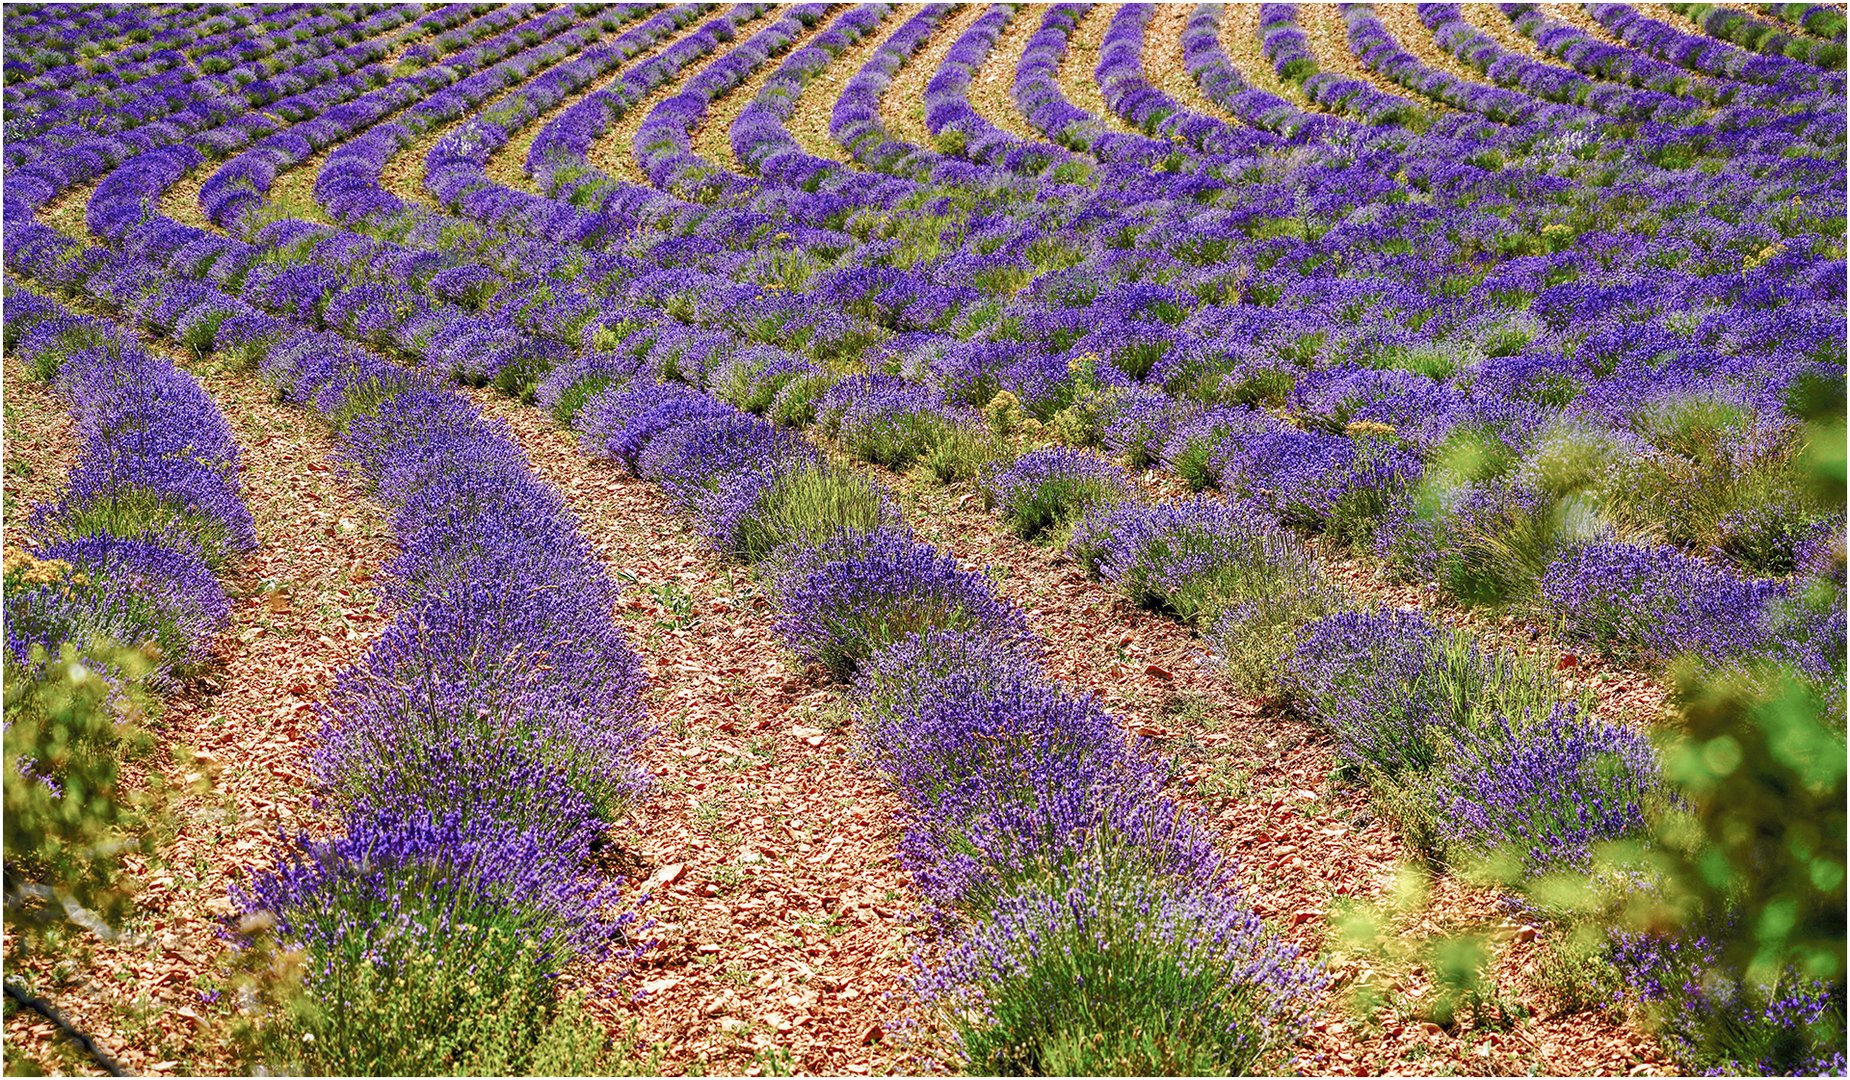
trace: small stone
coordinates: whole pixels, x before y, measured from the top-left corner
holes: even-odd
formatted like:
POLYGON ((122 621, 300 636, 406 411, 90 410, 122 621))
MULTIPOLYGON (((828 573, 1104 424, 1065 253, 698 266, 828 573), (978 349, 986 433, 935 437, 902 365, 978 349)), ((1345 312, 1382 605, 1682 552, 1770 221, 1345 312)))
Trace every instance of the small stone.
POLYGON ((884 1027, 879 1024, 871 1024, 863 1034, 861 1040, 861 1045, 871 1045, 881 1041, 884 1037, 884 1027))

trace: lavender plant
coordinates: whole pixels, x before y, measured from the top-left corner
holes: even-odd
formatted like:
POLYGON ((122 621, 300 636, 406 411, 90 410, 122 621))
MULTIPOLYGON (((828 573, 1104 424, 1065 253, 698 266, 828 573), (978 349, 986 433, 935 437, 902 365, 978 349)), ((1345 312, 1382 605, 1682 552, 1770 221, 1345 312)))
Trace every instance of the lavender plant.
POLYGON ((1001 637, 1026 639, 1029 633, 1023 613, 995 596, 982 575, 959 568, 954 560, 900 532, 883 529, 834 534, 810 548, 793 551, 776 570, 773 589, 783 613, 778 622, 778 633, 799 657, 822 664, 838 677, 845 677, 878 648, 924 630, 982 627, 1001 637))
POLYGON ((1130 476, 1121 469, 1082 451, 1052 447, 1028 452, 992 477, 985 485, 986 500, 1018 534, 1028 539, 1065 525, 1096 506, 1113 504, 1129 497, 1133 489, 1130 476))
POLYGON ((1170 503, 1097 505, 1078 521, 1067 550, 1092 575, 1114 585, 1138 602, 1169 610, 1186 619, 1208 622, 1223 610, 1271 590, 1302 559, 1300 543, 1268 517, 1250 506, 1201 497, 1170 503))
POLYGON ((1580 715, 1572 705, 1560 704, 1545 718, 1504 716, 1453 737, 1435 794, 1442 836, 1456 855, 1510 854, 1519 861, 1524 875, 1536 875, 1560 868, 1590 867, 1593 844, 1644 837, 1651 812, 1661 813, 1667 800, 1660 768, 1648 742, 1639 734, 1580 715))
POLYGON ((999 900, 991 917, 953 943, 942 969, 920 978, 917 990, 953 1030, 956 1065, 969 1071, 1008 1075, 1082 1074, 1203 1075, 1270 1071, 1286 1065, 1325 977, 1298 964, 1295 949, 1280 942, 1238 898, 1227 893, 1182 889, 1096 863, 1081 863, 1062 881, 1033 882, 999 900))

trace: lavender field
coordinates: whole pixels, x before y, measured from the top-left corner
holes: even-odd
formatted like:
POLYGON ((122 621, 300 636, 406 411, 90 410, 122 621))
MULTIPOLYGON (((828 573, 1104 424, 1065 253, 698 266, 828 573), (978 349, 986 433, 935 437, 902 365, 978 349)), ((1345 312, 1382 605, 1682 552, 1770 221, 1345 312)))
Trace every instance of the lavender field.
POLYGON ((5 1068, 9 1074, 614 1075, 1845 1074, 1845 7, 1815 4, 210 4, 7 4, 4 36, 5 1068))

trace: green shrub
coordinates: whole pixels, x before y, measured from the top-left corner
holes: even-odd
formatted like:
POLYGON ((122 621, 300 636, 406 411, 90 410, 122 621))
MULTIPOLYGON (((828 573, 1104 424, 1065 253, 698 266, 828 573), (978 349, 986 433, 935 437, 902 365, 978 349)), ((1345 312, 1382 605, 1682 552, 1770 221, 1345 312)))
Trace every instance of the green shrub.
MULTIPOLYGON (((709 520, 722 523, 716 541, 731 554, 749 563, 758 563, 790 544, 807 545, 841 530, 868 531, 897 522, 897 515, 878 484, 854 472, 821 466, 809 466, 776 473, 746 497, 750 500, 736 518, 721 513, 717 504, 706 513, 709 520)), ((738 496, 733 493, 717 493, 712 501, 720 505, 738 496)))
POLYGON ((67 643, 54 658, 37 647, 27 663, 7 663, 4 693, 4 770, 5 918, 10 934, 8 961, 45 946, 48 935, 69 921, 106 933, 132 910, 131 894, 118 873, 124 856, 153 854, 167 795, 158 782, 131 793, 120 786, 120 765, 151 749, 153 742, 143 726, 152 703, 140 686, 152 663, 140 652, 123 650, 107 653, 108 679, 79 657, 76 647, 67 643))
POLYGON ((313 1075, 640 1075, 647 1067, 627 1055, 584 1011, 580 996, 560 997, 549 966, 536 959, 537 946, 529 934, 489 911, 455 910, 447 920, 431 910, 401 912, 405 934, 376 944, 370 957, 354 949, 310 949, 295 956, 305 969, 271 987, 272 1007, 244 1035, 246 1053, 275 1071, 313 1075), (447 921, 445 930, 433 933, 424 927, 436 921, 447 921), (425 947, 406 947, 414 939, 425 947))
POLYGON ((1277 1072, 1305 1030, 1310 1002, 1322 987, 1322 976, 1297 964, 1294 950, 1281 944, 1233 893, 1175 886, 1142 873, 1092 863, 1054 880, 1024 883, 1000 900, 991 916, 954 946, 926 994, 950 1030, 965 1071, 979 1075, 1243 1075, 1277 1072))

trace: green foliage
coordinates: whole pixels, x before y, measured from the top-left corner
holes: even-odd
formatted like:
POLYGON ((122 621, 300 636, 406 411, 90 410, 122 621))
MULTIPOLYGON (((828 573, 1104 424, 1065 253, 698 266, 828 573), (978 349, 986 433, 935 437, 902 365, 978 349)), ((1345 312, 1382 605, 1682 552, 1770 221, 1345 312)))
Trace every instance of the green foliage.
POLYGON ((49 929, 67 921, 104 935, 130 911, 130 891, 118 872, 123 855, 152 853, 165 797, 158 784, 132 794, 121 789, 120 762, 148 750, 152 744, 143 726, 149 700, 138 684, 151 665, 146 656, 127 649, 105 654, 113 675, 107 678, 78 657, 76 647, 67 643, 55 658, 36 648, 30 664, 7 664, 4 693, 5 917, 13 941, 8 950, 40 948, 49 929))
POLYGON ((937 450, 946 442, 961 441, 962 445, 953 448, 946 463, 954 462, 970 450, 969 440, 965 438, 965 425, 927 407, 913 411, 894 411, 838 428, 838 439, 844 450, 857 459, 897 469, 904 469, 937 450))
POLYGON ((1100 399, 1096 394, 1084 396, 1071 405, 1053 414, 1048 423, 1048 432, 1054 440, 1064 445, 1083 448, 1101 446, 1103 433, 1102 420, 1099 410, 1100 399))
POLYGON ((137 588, 141 579, 115 580, 98 572, 80 572, 62 560, 39 560, 17 549, 8 551, 5 564, 5 589, 9 597, 9 631, 29 641, 70 642, 104 678, 158 679, 163 686, 190 673, 186 660, 193 630, 181 624, 179 613, 155 593, 137 588), (95 632, 94 612, 111 609, 121 625, 145 628, 145 636, 129 644, 140 652, 129 672, 117 673, 110 665, 122 652, 123 641, 90 641, 95 632), (59 596, 55 602, 29 602, 12 594, 27 587, 52 587, 59 596))
MULTIPOLYGON (((586 1015, 580 996, 561 997, 528 929, 493 909, 455 911, 451 920, 439 906, 402 912, 404 933, 373 942, 372 956, 363 955, 364 935, 348 933, 349 947, 283 951, 259 934, 244 963, 244 983, 265 1006, 238 1032, 244 1055, 277 1072, 325 1075, 645 1075, 655 1064, 635 1060, 586 1015)), ((376 925, 384 913, 354 912, 361 925, 376 925)))
POLYGON ((1021 942, 1008 968, 990 968, 981 988, 982 1007, 957 1010, 947 1018, 966 1060, 965 1070, 974 1075, 1138 1076, 1243 1075, 1276 1071, 1287 1051, 1270 1010, 1269 992, 1257 976, 1215 954, 1215 943, 1197 939, 1189 926, 1163 926, 1139 914, 1149 908, 1150 882, 1130 880, 1138 874, 1093 877, 1087 884, 1100 895, 1070 902, 1065 896, 1070 880, 1046 881, 1046 911, 1034 943, 1021 942), (1058 918, 1069 906, 1084 917, 1058 918))
POLYGON ((569 427, 575 424, 577 418, 587 403, 605 390, 622 382, 614 373, 598 372, 587 376, 572 383, 561 391, 558 399, 551 409, 551 415, 559 424, 569 427))
POLYGON ((338 431, 344 431, 356 418, 376 416, 385 403, 409 386, 409 380, 396 378, 382 379, 375 376, 350 384, 339 404, 325 418, 338 431))
POLYGON ((752 564, 763 560, 788 544, 810 544, 839 530, 870 531, 887 522, 891 513, 879 486, 856 473, 814 465, 782 474, 766 488, 739 526, 730 549, 733 555, 752 564))
POLYGON ((1550 1009, 1558 1015, 1571 1014, 1605 1007, 1616 999, 1622 988, 1622 975, 1612 962, 1609 938, 1603 927, 1591 922, 1581 921, 1561 924, 1543 944, 1535 974, 1536 985, 1547 995, 1550 1009))
POLYGON ((835 383, 835 376, 819 373, 799 376, 783 384, 769 405, 766 414, 774 423, 793 428, 805 428, 815 421, 817 404, 835 383))
MULTIPOLYGON (((1512 866, 1484 868, 1490 879, 1521 885, 1535 907, 1554 913, 1565 938, 1544 978, 1570 1005, 1604 999, 1615 980, 1605 960, 1615 931, 1665 942, 1666 966, 1652 975, 1662 992, 1646 1012, 1688 1069, 1733 1071, 1818 1062, 1843 1046, 1842 994, 1845 979, 1846 761, 1840 681, 1827 702, 1815 681, 1767 661, 1718 669, 1687 658, 1672 671, 1678 721, 1662 741, 1663 772, 1682 805, 1655 815, 1648 838, 1596 847, 1590 870, 1522 881, 1512 866), (1767 1011, 1768 1003, 1819 989, 1836 999, 1817 1022, 1789 1022, 1767 1011)), ((1840 382, 1798 394, 1793 411, 1808 421, 1799 485, 1826 507, 1843 505, 1843 399, 1840 382)))
POLYGON ((1121 487, 1099 477, 1065 475, 1050 477, 1032 485, 1022 485, 1012 489, 999 504, 993 491, 988 493, 989 508, 997 510, 1009 529, 1027 540, 1067 527, 1090 507, 1111 504, 1125 497, 1126 493, 1121 487))
POLYGON ((1407 933, 1409 926, 1421 920, 1430 907, 1431 882, 1427 871, 1404 865, 1398 869, 1393 888, 1378 901, 1340 900, 1332 909, 1333 947, 1331 961, 1338 965, 1350 958, 1364 959, 1368 965, 1364 977, 1349 984, 1349 1005, 1362 1020, 1372 1022, 1385 1009, 1414 1015, 1449 1028, 1466 1021, 1476 1028, 1503 1028, 1525 1013, 1523 1006, 1509 999, 1496 983, 1491 943, 1483 933, 1466 930, 1443 930, 1431 933, 1407 933), (1420 980, 1428 983, 1417 996, 1404 989, 1420 980))
POLYGON ((1845 973, 1845 743, 1842 735, 1822 722, 1823 707, 1814 688, 1792 678, 1761 679, 1686 665, 1677 672, 1677 696, 1684 725, 1680 737, 1665 750, 1665 770, 1689 800, 1691 814, 1668 821, 1654 867, 1664 886, 1629 902, 1633 919, 1647 924, 1686 921, 1730 907, 1750 914, 1728 945, 1728 954, 1746 972, 1770 980, 1790 964, 1814 980, 1841 980, 1845 973))
POLYGON ((1281 576, 1277 588, 1252 589, 1243 601, 1228 605, 1215 627, 1211 641, 1218 657, 1234 685, 1243 693, 1256 696, 1274 689, 1281 661, 1303 626, 1353 606, 1338 591, 1324 586, 1321 582, 1293 580, 1281 576))
POLYGON ((1003 457, 1006 452, 1005 444, 985 428, 963 423, 951 423, 943 427, 934 443, 921 459, 922 466, 941 482, 948 483, 974 478, 987 465, 1003 457))

